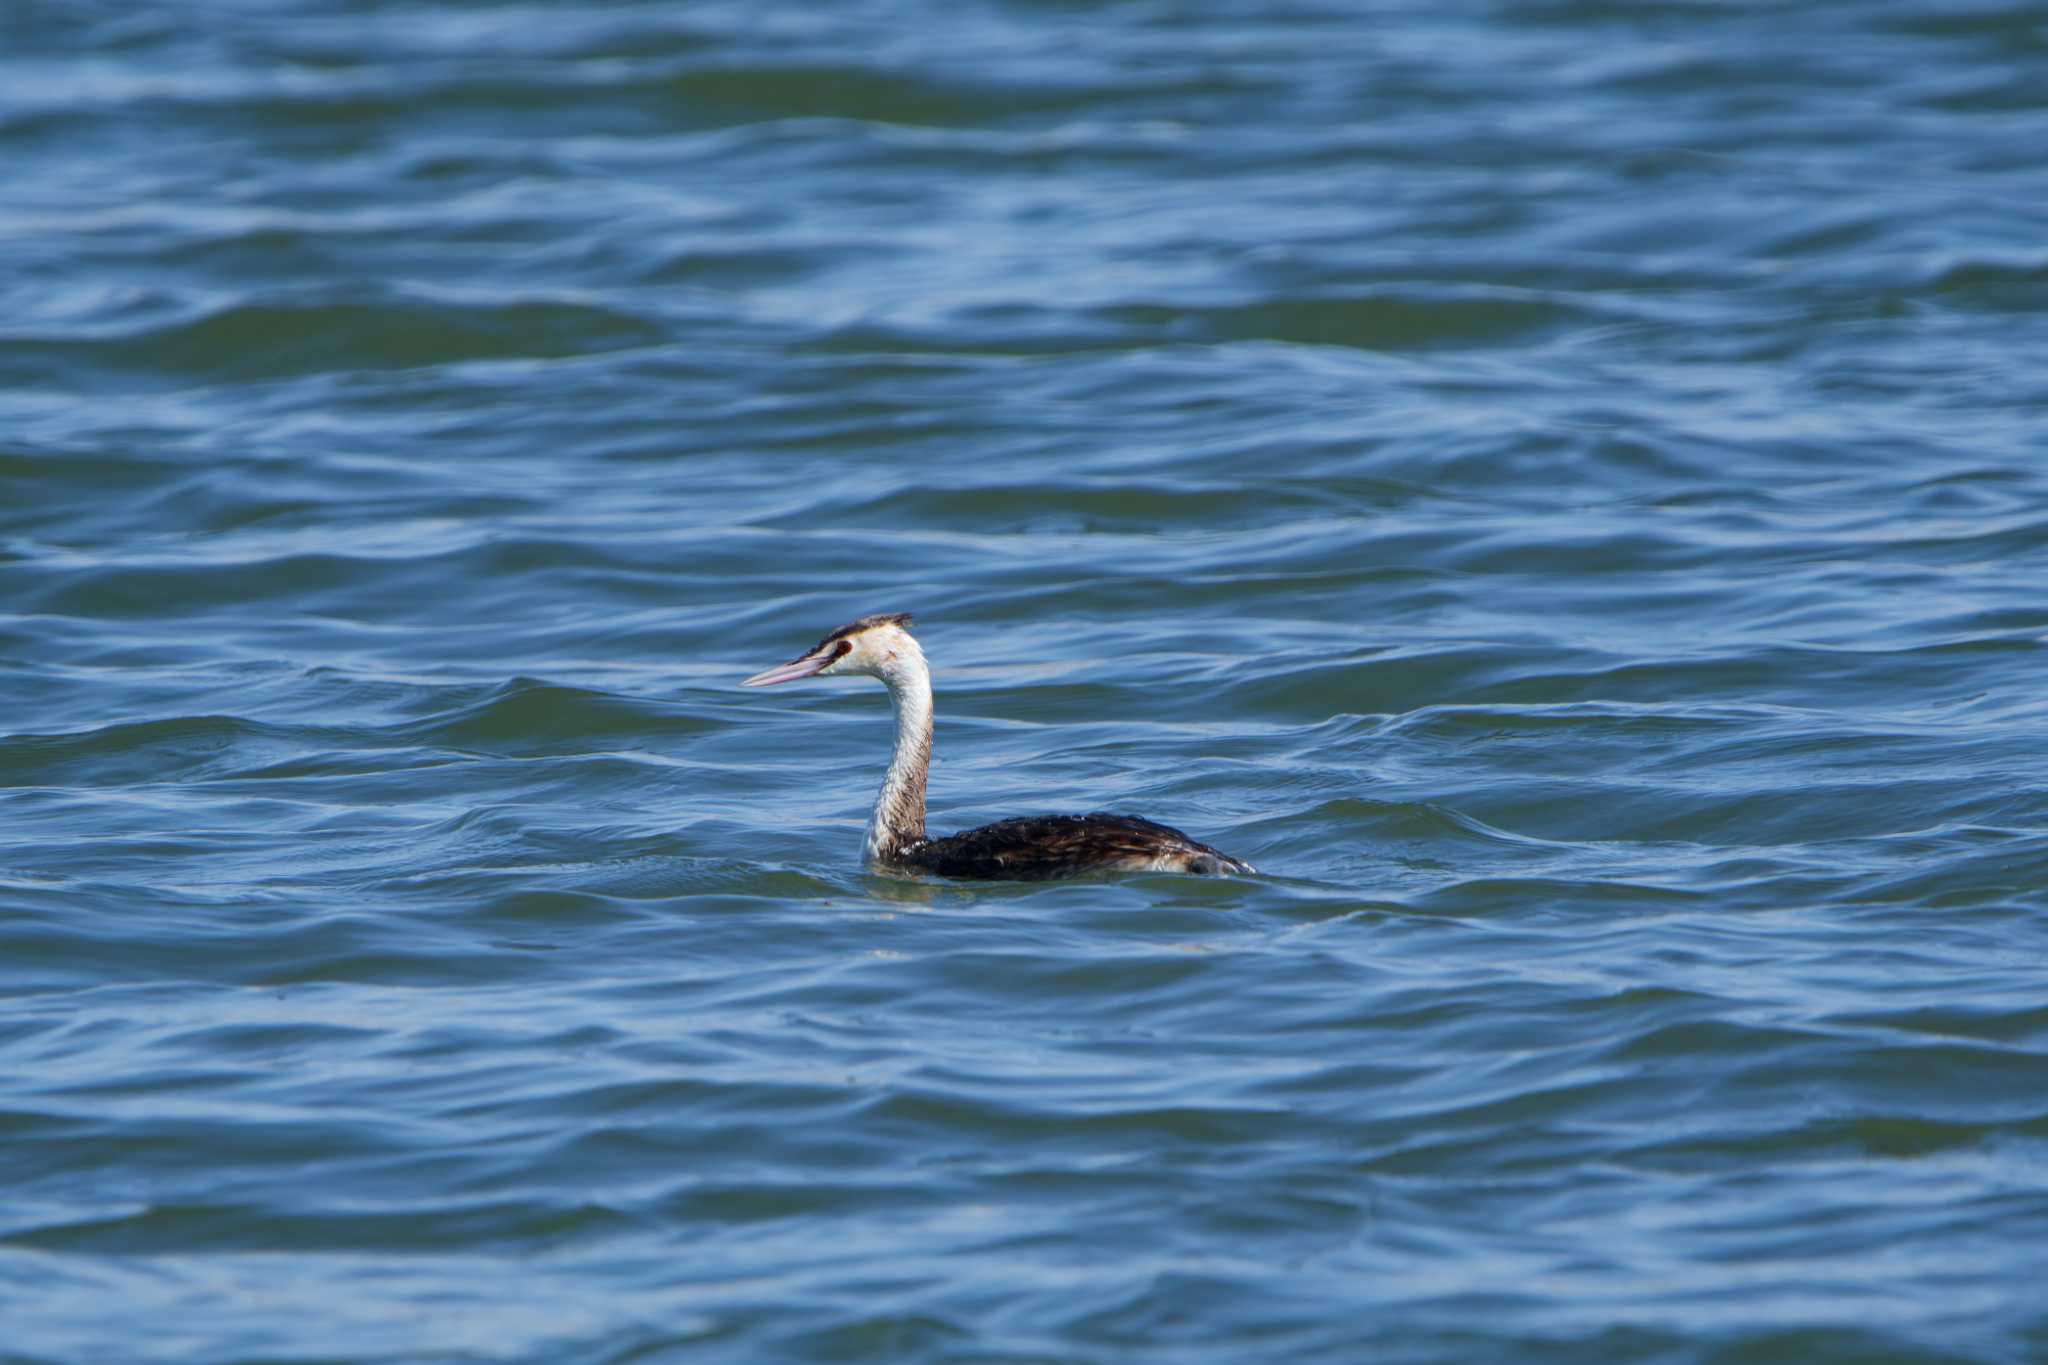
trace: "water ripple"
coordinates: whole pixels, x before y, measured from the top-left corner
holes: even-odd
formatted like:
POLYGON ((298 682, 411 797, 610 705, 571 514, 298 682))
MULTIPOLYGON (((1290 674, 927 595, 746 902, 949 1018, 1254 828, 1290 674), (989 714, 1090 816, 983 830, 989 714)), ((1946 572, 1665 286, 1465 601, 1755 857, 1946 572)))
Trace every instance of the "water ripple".
POLYGON ((2047 1133, 2045 647, 2038 23, 2015 5, 1382 7, 841 7, 275 2, 182 22, 129 5, 29 1, 0 18, 0 141, 9 156, 0 291, 0 1125, 12 1176, 0 1236, 9 1361, 164 1360, 1164 1360, 1951 1361, 2041 1357, 2039 1163, 2047 1133), (889 727, 878 688, 737 689, 839 620, 910 609, 938 671, 934 830, 1037 810, 1130 809, 1182 826, 1265 868, 1255 880, 1150 875, 1007 887, 876 876, 858 858, 889 727))

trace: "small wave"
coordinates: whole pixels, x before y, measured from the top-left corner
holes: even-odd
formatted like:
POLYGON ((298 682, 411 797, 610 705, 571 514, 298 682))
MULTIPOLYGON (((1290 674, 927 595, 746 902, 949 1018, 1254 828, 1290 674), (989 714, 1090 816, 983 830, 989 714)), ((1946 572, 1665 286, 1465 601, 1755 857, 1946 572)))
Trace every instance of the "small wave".
POLYGON ((666 338, 661 327, 639 315, 583 303, 497 299, 472 302, 394 296, 372 303, 334 297, 238 303, 209 310, 191 319, 87 339, 65 336, 11 338, 0 344, 0 361, 58 365, 54 379, 73 369, 110 370, 167 383, 207 379, 253 380, 327 373, 451 366, 480 361, 564 357, 652 345, 666 338))

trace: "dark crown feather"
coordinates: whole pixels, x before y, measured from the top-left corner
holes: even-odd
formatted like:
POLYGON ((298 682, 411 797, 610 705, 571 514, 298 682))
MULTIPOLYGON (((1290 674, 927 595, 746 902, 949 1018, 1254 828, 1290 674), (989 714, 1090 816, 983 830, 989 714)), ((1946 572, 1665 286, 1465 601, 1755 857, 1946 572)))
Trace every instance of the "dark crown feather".
POLYGON ((907 630, 913 621, 913 613, 891 613, 865 616, 833 630, 821 639, 811 652, 822 649, 836 641, 880 626, 891 625, 907 630))

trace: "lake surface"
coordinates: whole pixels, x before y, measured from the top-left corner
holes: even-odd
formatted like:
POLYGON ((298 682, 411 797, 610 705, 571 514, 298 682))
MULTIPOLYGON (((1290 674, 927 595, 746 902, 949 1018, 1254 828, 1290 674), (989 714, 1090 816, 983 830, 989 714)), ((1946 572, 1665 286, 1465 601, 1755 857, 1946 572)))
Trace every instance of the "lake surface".
POLYGON ((754 4, 25 0, 0 28, 0 1362, 265 1362, 2024 1362, 2048 1346, 2048 11, 1984 3, 754 4), (1259 864, 1262 876, 959 886, 867 874, 858 848, 890 737, 885 694, 858 680, 744 693, 735 684, 858 614, 910 610, 939 675, 933 829, 1050 810, 1142 812, 1259 864))

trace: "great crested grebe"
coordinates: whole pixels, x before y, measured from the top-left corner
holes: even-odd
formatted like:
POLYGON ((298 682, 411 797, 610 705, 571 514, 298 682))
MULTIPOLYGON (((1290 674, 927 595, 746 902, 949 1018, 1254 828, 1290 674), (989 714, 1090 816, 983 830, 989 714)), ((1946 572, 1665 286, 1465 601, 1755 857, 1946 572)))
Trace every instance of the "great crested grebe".
POLYGON ((895 749, 866 832, 865 855, 869 863, 886 868, 922 871, 954 878, 1036 880, 1101 871, 1170 871, 1212 875, 1254 873, 1256 869, 1167 826, 1134 816, 1101 813, 1007 819, 935 840, 925 835, 926 787, 933 732, 933 703, 929 669, 921 649, 909 632, 910 614, 869 615, 835 630, 799 657, 746 679, 742 686, 763 687, 815 676, 864 675, 878 678, 889 690, 895 713, 895 749))

